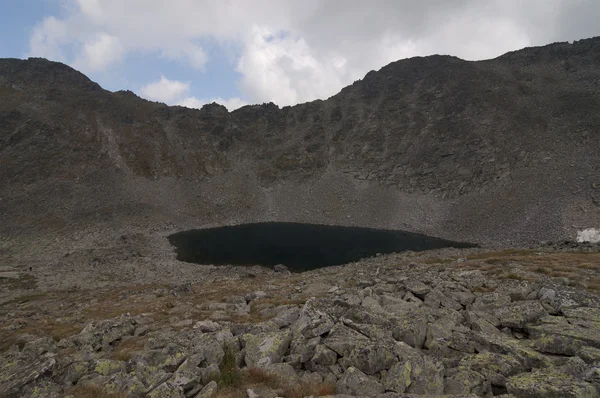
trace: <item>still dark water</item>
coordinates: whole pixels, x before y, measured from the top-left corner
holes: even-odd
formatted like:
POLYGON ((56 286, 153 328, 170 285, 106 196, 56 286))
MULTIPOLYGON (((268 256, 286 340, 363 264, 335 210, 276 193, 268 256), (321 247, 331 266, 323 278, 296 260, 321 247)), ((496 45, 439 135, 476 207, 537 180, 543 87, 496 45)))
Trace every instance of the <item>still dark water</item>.
POLYGON ((420 251, 449 247, 462 248, 476 246, 470 244, 450 241, 403 231, 293 223, 283 223, 269 222, 184 231, 168 236, 169 241, 176 247, 178 260, 201 264, 226 265, 255 265, 272 266, 283 263, 293 271, 298 272, 334 265, 344 264, 373 256, 378 253, 391 253, 409 250, 420 251))

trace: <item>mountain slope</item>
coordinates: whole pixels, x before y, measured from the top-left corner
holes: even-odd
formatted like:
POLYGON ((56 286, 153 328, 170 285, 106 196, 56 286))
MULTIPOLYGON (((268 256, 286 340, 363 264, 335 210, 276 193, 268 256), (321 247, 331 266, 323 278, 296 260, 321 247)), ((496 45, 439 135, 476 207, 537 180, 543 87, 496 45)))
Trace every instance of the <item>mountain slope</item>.
POLYGON ((47 236, 110 237, 121 231, 172 231, 190 227, 259 221, 291 221, 406 229, 446 238, 488 244, 519 244, 574 236, 576 229, 600 226, 600 38, 515 51, 489 61, 469 62, 447 56, 420 57, 399 61, 371 72, 333 97, 281 109, 273 104, 247 106, 230 113, 215 103, 196 110, 145 101, 130 92, 109 93, 70 67, 41 59, 0 59, 0 234, 5 241, 5 253, 14 253, 18 244, 47 236))

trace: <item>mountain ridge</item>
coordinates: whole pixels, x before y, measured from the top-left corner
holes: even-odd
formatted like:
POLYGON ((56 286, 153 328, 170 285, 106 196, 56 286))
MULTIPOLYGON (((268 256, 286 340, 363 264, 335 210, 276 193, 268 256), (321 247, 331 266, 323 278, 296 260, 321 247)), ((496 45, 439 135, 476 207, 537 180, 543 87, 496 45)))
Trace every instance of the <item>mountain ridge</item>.
POLYGON ((574 237, 577 230, 600 225, 600 170, 600 37, 519 50, 485 61, 465 61, 455 57, 438 55, 397 61, 370 73, 330 98, 281 108, 272 103, 245 106, 231 112, 219 104, 207 104, 199 110, 147 101, 127 91, 109 92, 67 65, 39 59, 0 59, 0 222, 8 257, 18 252, 23 242, 55 236, 93 236, 92 242, 109 240, 120 231, 160 231, 159 236, 187 228, 267 221, 306 222, 406 230, 449 239, 491 245, 521 244, 574 237))

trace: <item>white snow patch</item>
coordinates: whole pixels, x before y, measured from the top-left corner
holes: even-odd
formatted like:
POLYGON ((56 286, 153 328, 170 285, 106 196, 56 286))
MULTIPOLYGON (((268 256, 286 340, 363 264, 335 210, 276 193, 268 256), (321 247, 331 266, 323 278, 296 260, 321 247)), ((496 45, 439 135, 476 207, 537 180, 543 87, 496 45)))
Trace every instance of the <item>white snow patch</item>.
POLYGON ((583 243, 581 242, 599 243, 600 241, 600 229, 590 228, 577 232, 577 242, 583 243))

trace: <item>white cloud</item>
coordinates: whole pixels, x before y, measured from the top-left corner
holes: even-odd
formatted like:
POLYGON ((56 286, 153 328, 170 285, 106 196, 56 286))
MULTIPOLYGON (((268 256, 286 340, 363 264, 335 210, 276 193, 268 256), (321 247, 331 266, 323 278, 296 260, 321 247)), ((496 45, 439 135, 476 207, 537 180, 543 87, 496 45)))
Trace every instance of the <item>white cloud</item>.
POLYGON ((192 43, 185 43, 178 47, 171 47, 163 49, 162 52, 163 57, 174 59, 186 60, 194 69, 202 70, 204 66, 207 61, 207 54, 201 47, 196 44, 192 43))
POLYGON ((141 96, 151 100, 158 101, 170 104, 187 95, 190 90, 190 83, 187 83, 175 80, 170 80, 163 76, 162 75, 160 80, 146 85, 141 88, 140 91, 141 96))
POLYGON ((67 25, 64 21, 59 20, 52 16, 46 18, 34 28, 30 38, 30 47, 28 56, 34 56, 47 58, 59 61, 65 60, 62 52, 62 46, 66 44, 68 40, 67 25))
POLYGON ((69 4, 64 19, 47 18, 33 30, 30 42, 30 53, 57 59, 68 59, 66 48, 76 52, 74 59, 94 70, 107 69, 131 51, 159 54, 201 71, 209 60, 210 52, 200 44, 207 38, 219 46, 238 50, 233 65, 242 76, 239 83, 242 94, 253 102, 273 101, 281 105, 327 97, 368 72, 400 58, 437 53, 454 55, 471 60, 493 57, 528 45, 536 45, 600 35, 600 2, 592 0, 433 0, 418 2, 411 0, 347 0, 342 3, 328 0, 245 0, 212 2, 195 0, 63 0, 69 4))
POLYGON ((224 105, 230 111, 234 110, 249 103, 237 97, 225 99, 219 97, 208 100, 197 98, 189 95, 191 87, 191 83, 168 79, 162 75, 159 81, 153 82, 141 87, 140 92, 141 96, 148 99, 165 103, 171 105, 179 105, 187 107, 200 109, 204 104, 215 102, 224 105))
POLYGON ((86 71, 96 71, 105 69, 108 66, 121 60, 125 52, 124 48, 117 37, 112 36, 105 33, 100 33, 94 38, 84 43, 80 52, 73 64, 74 68, 86 71))

